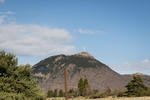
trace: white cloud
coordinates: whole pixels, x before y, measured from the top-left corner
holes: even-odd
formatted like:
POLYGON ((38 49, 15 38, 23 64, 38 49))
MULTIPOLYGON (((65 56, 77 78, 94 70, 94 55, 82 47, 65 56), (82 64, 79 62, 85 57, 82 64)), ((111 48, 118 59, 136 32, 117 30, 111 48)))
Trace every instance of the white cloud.
POLYGON ((72 41, 73 38, 72 37, 68 31, 64 29, 60 29, 56 28, 57 29, 52 29, 47 27, 36 25, 27 25, 9 24, 2 25, 0 25, 0 48, 6 50, 13 52, 20 55, 38 56, 44 56, 50 54, 65 53, 69 53, 76 49, 75 48, 75 47, 71 45, 67 45, 68 42, 72 41))
POLYGON ((0 24, 2 24, 6 23, 4 24, 9 23, 15 23, 14 20, 15 22, 15 18, 10 17, 10 15, 13 15, 17 13, 10 11, 6 11, 8 12, 0 12, 0 24))
POLYGON ((6 18, 8 17, 5 15, 1 15, 0 18, 0 24, 4 23, 6 18))
POLYGON ((6 0, 0 0, 0 3, 2 3, 6 0))
POLYGON ((145 59, 141 62, 145 63, 149 63, 150 62, 149 59, 145 59))
POLYGON ((9 15, 13 15, 17 13, 10 11, 6 11, 8 12, 4 12, 9 15))
POLYGON ((149 59, 144 59, 144 60, 137 62, 128 62, 118 65, 114 65, 113 69, 117 71, 118 72, 123 73, 121 74, 137 73, 138 72, 146 74, 150 74, 150 63, 149 59))
POLYGON ((11 52, 12 52, 18 55, 31 56, 41 56, 52 55, 60 53, 64 53, 66 54, 74 52, 75 48, 73 45, 68 45, 73 39, 73 37, 71 36, 69 31, 65 29, 55 28, 51 28, 44 26, 39 25, 35 25, 31 24, 32 25, 26 24, 17 24, 16 21, 9 16, 7 15, 14 14, 16 13, 9 11, 4 13, 2 12, 1 11, 0 20, 0 50, 5 50, 11 52))
POLYGON ((101 30, 96 31, 87 29, 79 29, 76 31, 82 34, 101 34, 105 32, 103 31, 99 31, 101 30))

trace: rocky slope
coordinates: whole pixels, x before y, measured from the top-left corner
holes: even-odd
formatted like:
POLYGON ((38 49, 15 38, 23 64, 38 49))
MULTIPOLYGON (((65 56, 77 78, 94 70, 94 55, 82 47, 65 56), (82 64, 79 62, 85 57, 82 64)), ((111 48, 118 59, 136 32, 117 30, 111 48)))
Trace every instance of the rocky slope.
MULTIPOLYGON (((47 91, 50 89, 63 89, 64 91, 64 68, 65 66, 67 70, 68 88, 71 89, 77 89, 77 85, 78 81, 81 77, 83 78, 87 78, 92 89, 97 89, 100 91, 105 91, 106 87, 110 86, 109 87, 113 90, 117 90, 124 89, 124 87, 129 81, 132 77, 129 75, 121 75, 117 73, 111 69, 106 65, 97 60, 92 56, 89 54, 85 52, 83 52, 78 54, 72 55, 67 55, 69 56, 63 55, 59 55, 50 57, 43 60, 33 66, 33 76, 37 78, 41 87, 46 91, 47 91)), ((148 84, 150 83, 148 82, 147 82, 148 84)))

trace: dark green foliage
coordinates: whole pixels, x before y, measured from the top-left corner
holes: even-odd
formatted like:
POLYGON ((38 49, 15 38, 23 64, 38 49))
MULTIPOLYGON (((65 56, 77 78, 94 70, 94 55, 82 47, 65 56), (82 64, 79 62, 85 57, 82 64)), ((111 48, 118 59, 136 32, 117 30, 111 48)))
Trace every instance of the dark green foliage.
POLYGON ((76 91, 72 89, 71 88, 68 92, 68 97, 77 97, 78 95, 77 91, 76 91))
POLYGON ((118 91, 117 93, 116 91, 116 95, 114 92, 113 96, 122 97, 128 96, 127 95, 125 91, 118 91))
MULTIPOLYGON (((48 98, 53 97, 65 97, 65 93, 62 89, 58 90, 56 89, 54 90, 50 90, 47 92, 47 96, 48 98)), ((69 98, 72 97, 77 97, 78 96, 77 91, 75 91, 72 89, 71 88, 68 92, 68 96, 69 98)))
POLYGON ((56 97, 58 96, 58 92, 57 89, 55 89, 53 94, 55 98, 56 97))
POLYGON ((143 79, 138 75, 134 75, 132 80, 130 81, 126 87, 127 89, 127 93, 126 91, 127 96, 131 96, 129 97, 134 96, 132 97, 137 96, 145 96, 150 95, 149 89, 144 83, 143 79))
POLYGON ((5 53, 4 51, 0 51, 0 100, 43 100, 45 99, 44 94, 37 84, 37 82, 32 78, 30 65, 26 65, 18 66, 17 63, 17 58, 12 54, 5 53))
POLYGON ((94 94, 89 97, 90 99, 103 98, 107 97, 108 96, 104 93, 100 93, 102 94, 94 94))
POLYGON ((81 96, 83 96, 84 92, 84 82, 82 78, 81 77, 78 83, 78 88, 80 97, 81 96))
POLYGON ((112 95, 106 92, 104 92, 99 94, 94 94, 89 97, 90 99, 103 98, 110 96, 112 95))
POLYGON ((9 76, 14 73, 13 72, 15 69, 16 71, 17 62, 17 58, 12 54, 8 54, 3 51, 0 51, 0 77, 9 76))
POLYGON ((99 94, 95 94, 89 95, 91 96, 89 98, 93 99, 100 98, 104 98, 110 96, 112 96, 113 93, 112 93, 110 88, 108 87, 107 87, 105 92, 99 94))
POLYGON ((54 97, 54 94, 52 90, 49 90, 47 93, 47 97, 50 98, 50 97, 54 97))
POLYGON ((84 79, 84 81, 81 77, 78 83, 78 87, 79 95, 81 96, 85 96, 89 95, 91 91, 90 86, 87 79, 84 79))
POLYGON ((91 99, 95 99, 100 98, 100 94, 93 94, 88 97, 91 99))
POLYGON ((112 92, 110 88, 108 87, 107 87, 105 92, 98 94, 94 94, 89 97, 89 98, 93 99, 100 98, 104 98, 109 96, 116 97, 123 97, 127 96, 131 97, 146 96, 150 96, 150 88, 145 85, 141 77, 137 75, 134 75, 133 78, 134 79, 130 81, 126 87, 127 87, 127 91, 123 90, 125 91, 120 91, 116 90, 112 92))
POLYGON ((65 94, 61 88, 59 91, 56 89, 54 91, 52 90, 48 90, 47 95, 48 98, 53 97, 64 97, 65 95, 65 94))
POLYGON ((126 85, 127 91, 115 91, 113 92, 113 96, 122 97, 128 96, 129 97, 133 97, 146 96, 150 96, 150 88, 144 84, 144 82, 140 75, 133 75, 133 79, 126 85))
POLYGON ((61 88, 59 91, 59 95, 57 96, 61 97, 64 97, 65 95, 65 94, 61 88))

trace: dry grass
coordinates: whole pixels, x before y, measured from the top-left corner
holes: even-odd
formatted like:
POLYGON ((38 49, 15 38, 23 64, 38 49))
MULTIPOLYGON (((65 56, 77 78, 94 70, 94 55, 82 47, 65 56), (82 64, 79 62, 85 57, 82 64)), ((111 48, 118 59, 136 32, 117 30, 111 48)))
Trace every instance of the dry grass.
MULTIPOLYGON (((81 97, 77 97, 79 98, 71 98, 68 100, 150 100, 150 97, 129 97, 131 98, 127 97, 123 97, 117 98, 118 97, 114 98, 110 97, 106 98, 92 99, 88 99, 81 97)), ((65 100, 65 98, 49 98, 46 100, 65 100)))

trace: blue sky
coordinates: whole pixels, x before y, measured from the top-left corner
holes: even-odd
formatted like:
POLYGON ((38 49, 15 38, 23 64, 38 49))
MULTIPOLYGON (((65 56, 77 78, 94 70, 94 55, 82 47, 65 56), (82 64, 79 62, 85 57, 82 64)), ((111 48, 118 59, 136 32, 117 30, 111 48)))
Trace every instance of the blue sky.
POLYGON ((150 31, 149 27, 150 25, 150 0, 0 0, 0 49, 8 51, 16 54, 19 60, 19 64, 24 64, 29 63, 33 65, 42 59, 52 55, 61 54, 72 54, 84 51, 87 51, 97 59, 106 64, 116 71, 123 74, 134 73, 139 72, 143 73, 148 74, 150 73, 150 31))

